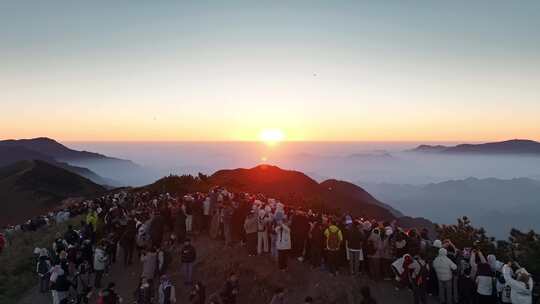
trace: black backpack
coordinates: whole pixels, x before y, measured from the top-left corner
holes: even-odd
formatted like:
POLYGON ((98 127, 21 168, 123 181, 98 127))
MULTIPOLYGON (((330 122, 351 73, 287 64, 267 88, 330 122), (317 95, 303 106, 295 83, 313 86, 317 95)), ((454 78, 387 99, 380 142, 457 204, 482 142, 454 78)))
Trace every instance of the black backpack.
POLYGON ((45 259, 40 259, 37 266, 38 274, 44 275, 48 273, 50 269, 50 263, 45 259))
POLYGON ((66 248, 64 243, 62 239, 58 239, 55 241, 56 245, 56 252, 60 252, 65 250, 66 248))

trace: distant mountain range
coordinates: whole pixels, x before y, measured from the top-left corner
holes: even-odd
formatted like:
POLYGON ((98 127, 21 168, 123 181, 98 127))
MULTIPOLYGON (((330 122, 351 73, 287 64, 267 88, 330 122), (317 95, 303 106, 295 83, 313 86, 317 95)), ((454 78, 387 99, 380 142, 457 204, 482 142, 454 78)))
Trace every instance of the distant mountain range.
POLYGON ((65 162, 58 161, 54 158, 36 151, 28 149, 22 146, 4 146, 0 145, 0 167, 9 165, 19 161, 32 160, 40 160, 51 164, 87 178, 101 185, 116 185, 118 182, 105 178, 86 168, 71 165, 65 162))
POLYGON ((439 223, 454 223, 458 217, 466 215, 473 219, 473 223, 486 228, 490 234, 500 237, 506 237, 512 227, 523 229, 531 229, 540 230, 540 224, 538 220, 540 216, 540 181, 527 178, 504 179, 488 178, 484 179, 469 178, 460 180, 452 180, 439 183, 433 183, 425 185, 410 185, 379 183, 361 183, 365 188, 377 198, 406 213, 428 218, 439 223))
POLYGON ((18 224, 34 216, 41 214, 57 207, 62 200, 73 197, 80 197, 97 194, 106 191, 104 187, 95 183, 88 179, 74 173, 41 160, 33 160, 31 161, 20 161, 4 167, 0 167, 0 205, 2 209, 0 213, 0 225, 11 224, 18 224))
POLYGON ((421 145, 409 151, 415 152, 430 153, 464 154, 509 154, 532 155, 540 155, 540 142, 530 140, 516 139, 504 141, 479 144, 462 144, 454 146, 432 145, 421 145))
POLYGON ((4 140, 0 141, 0 166, 9 164, 16 161, 27 160, 41 160, 81 175, 88 178, 97 183, 116 186, 140 182, 140 177, 146 173, 141 167, 131 161, 110 157, 97 153, 73 150, 50 138, 40 137, 41 138, 13 140, 4 140))

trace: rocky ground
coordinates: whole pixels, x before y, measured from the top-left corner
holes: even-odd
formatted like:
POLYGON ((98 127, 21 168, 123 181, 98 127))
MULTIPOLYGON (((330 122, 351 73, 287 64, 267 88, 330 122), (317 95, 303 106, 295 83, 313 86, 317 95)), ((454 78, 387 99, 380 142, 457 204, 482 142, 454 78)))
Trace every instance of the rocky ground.
MULTIPOLYGON (((220 241, 211 240, 205 235, 193 241, 198 251, 198 260, 194 269, 194 278, 203 282, 207 289, 207 297, 214 293, 219 291, 228 272, 234 269, 240 274, 240 292, 238 304, 270 303, 272 291, 277 287, 283 287, 287 290, 286 303, 303 303, 303 299, 307 296, 311 296, 315 299, 315 303, 328 304, 346 304, 360 303, 362 298, 359 293, 360 286, 369 285, 374 296, 380 304, 413 303, 412 293, 407 290, 396 291, 390 282, 374 282, 364 277, 353 278, 346 274, 340 274, 336 277, 332 276, 327 272, 318 269, 314 270, 308 265, 294 260, 290 260, 288 272, 278 271, 276 263, 269 256, 249 257, 244 248, 225 248, 220 241)), ((126 268, 118 261, 112 268, 110 274, 104 278, 104 285, 110 282, 115 282, 117 286, 117 291, 123 298, 123 303, 133 303, 133 293, 136 287, 141 270, 140 262, 126 268)), ((169 272, 176 287, 178 303, 188 303, 189 287, 184 285, 180 272, 179 257, 175 255, 169 272)), ((39 304, 52 303, 50 293, 41 294, 36 287, 29 291, 27 295, 22 298, 19 304, 39 304)), ((428 303, 436 303, 435 299, 429 299, 428 303)), ((91 302, 95 303, 95 296, 91 302)))

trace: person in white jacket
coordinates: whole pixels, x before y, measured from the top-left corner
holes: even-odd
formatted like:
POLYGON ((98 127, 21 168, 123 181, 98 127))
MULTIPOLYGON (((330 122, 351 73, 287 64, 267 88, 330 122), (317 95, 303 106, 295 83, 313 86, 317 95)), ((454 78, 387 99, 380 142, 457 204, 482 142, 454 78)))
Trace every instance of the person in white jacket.
POLYGON ((533 281, 529 273, 523 268, 518 269, 516 272, 517 279, 512 278, 511 274, 512 270, 511 271, 512 262, 509 262, 503 266, 502 271, 506 283, 511 287, 510 296, 512 304, 532 304, 532 297, 533 281))
POLYGON ((433 263, 433 267, 436 273, 438 280, 439 292, 440 304, 444 303, 449 304, 454 303, 452 297, 452 285, 453 271, 457 270, 457 265, 453 262, 447 257, 447 250, 444 248, 440 248, 438 256, 434 259, 433 263))
POLYGON ((95 273, 95 277, 94 284, 96 288, 101 288, 101 280, 105 270, 107 263, 108 257, 104 249, 102 244, 95 249, 94 256, 94 261, 93 265, 95 273))
POLYGON ((278 251, 278 261, 279 269, 285 271, 287 268, 287 263, 288 253, 291 248, 291 244, 290 229, 285 223, 281 222, 275 229, 276 233, 276 247, 278 251))

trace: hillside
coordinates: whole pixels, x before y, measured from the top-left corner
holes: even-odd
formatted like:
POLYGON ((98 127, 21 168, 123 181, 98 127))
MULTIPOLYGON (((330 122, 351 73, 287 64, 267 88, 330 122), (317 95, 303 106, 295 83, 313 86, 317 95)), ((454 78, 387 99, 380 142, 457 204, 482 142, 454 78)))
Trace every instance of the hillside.
POLYGON ((476 225, 483 226, 496 236, 506 236, 512 227, 521 229, 540 229, 537 219, 540 215, 540 181, 526 178, 504 179, 489 178, 483 179, 471 178, 421 185, 379 184, 365 184, 366 189, 376 197, 409 214, 426 217, 440 223, 454 223, 456 218, 465 215, 469 216, 476 225))
POLYGON ((41 138, 11 140, 13 139, 0 141, 0 149, 2 149, 6 159, 15 159, 15 161, 37 159, 46 161, 55 165, 63 167, 71 171, 91 179, 95 182, 102 184, 112 184, 116 186, 120 185, 141 183, 141 177, 147 173, 141 167, 129 160, 120 159, 93 152, 73 150, 58 142, 50 138, 40 137, 41 138), (70 165, 75 168, 66 167, 70 165))
POLYGON ((513 139, 505 141, 480 144, 462 144, 454 146, 430 145, 421 145, 414 149, 409 150, 413 152, 432 153, 467 154, 501 154, 540 155, 540 143, 532 140, 513 139))
POLYGON ((345 182, 333 180, 329 180, 319 183, 301 172, 285 170, 269 165, 261 165, 250 169, 222 170, 215 173, 210 177, 212 183, 230 188, 235 190, 256 193, 261 193, 275 197, 294 205, 307 206, 322 202, 327 209, 349 212, 356 215, 362 215, 384 220, 392 220, 396 217, 379 202, 361 188, 345 182))
POLYGON ((69 197, 77 197, 91 195, 104 191, 104 187, 94 183, 88 179, 61 168, 39 160, 32 161, 22 161, 0 168, 0 202, 2 209, 0 216, 0 225, 11 224, 17 224, 33 216, 35 216, 52 209, 63 200, 69 197))
POLYGON ((67 163, 58 161, 54 158, 36 151, 31 150, 21 146, 0 146, 0 167, 10 165, 16 162, 28 160, 40 160, 82 176, 87 178, 100 185, 115 185, 118 183, 110 179, 105 178, 86 168, 70 165, 67 163))

